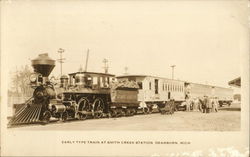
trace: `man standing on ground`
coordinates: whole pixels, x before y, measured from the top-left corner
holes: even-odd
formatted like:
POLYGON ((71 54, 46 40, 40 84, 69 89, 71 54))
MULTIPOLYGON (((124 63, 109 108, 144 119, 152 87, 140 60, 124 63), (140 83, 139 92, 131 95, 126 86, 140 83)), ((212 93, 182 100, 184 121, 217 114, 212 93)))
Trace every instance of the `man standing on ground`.
POLYGON ((187 96, 186 103, 186 111, 189 112, 190 111, 191 99, 188 97, 187 96))
POLYGON ((209 100, 207 96, 204 96, 204 105, 205 109, 204 110, 206 111, 202 113, 209 113, 209 100))

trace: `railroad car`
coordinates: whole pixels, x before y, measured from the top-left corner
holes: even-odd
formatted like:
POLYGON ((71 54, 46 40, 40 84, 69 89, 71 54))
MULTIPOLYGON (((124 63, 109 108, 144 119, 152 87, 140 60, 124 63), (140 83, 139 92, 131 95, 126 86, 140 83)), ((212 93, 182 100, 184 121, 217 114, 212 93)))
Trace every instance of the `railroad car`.
POLYGON ((135 81, 138 83, 139 87, 138 100, 140 103, 140 108, 141 108, 146 112, 151 112, 156 108, 161 111, 161 109, 162 109, 168 106, 172 106, 174 100, 175 104, 185 101, 185 89, 184 82, 182 81, 164 78, 160 77, 145 75, 125 75, 123 76, 116 76, 117 80, 122 80, 135 81))
POLYGON ((220 106, 223 106, 223 104, 226 104, 230 106, 233 101, 233 91, 234 93, 233 89, 229 88, 220 87, 214 86, 213 88, 212 95, 213 97, 217 97, 219 102, 220 106))
POLYGON ((227 104, 229 105, 232 103, 233 99, 233 89, 229 88, 220 87, 216 86, 207 85, 196 83, 186 82, 185 85, 186 91, 186 95, 190 97, 191 98, 202 98, 205 96, 212 97, 216 97, 218 100, 221 107, 223 104, 227 104))
POLYGON ((130 81, 125 81, 130 83, 130 85, 126 86, 122 85, 125 83, 122 83, 112 84, 110 95, 111 96, 110 109, 110 116, 113 117, 128 116, 132 116, 135 114, 137 114, 139 106, 138 97, 138 89, 139 87, 136 82, 130 81))
POLYGON ((186 96, 190 97, 191 98, 201 98, 205 96, 211 96, 212 94, 212 88, 214 87, 207 85, 195 83, 187 82, 185 84, 186 92, 186 96))

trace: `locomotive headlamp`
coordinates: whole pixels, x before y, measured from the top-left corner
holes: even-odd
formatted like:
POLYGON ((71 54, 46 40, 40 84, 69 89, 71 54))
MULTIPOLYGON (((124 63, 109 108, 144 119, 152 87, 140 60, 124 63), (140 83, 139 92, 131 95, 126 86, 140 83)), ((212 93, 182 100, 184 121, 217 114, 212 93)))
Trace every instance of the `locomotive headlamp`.
POLYGON ((30 80, 31 82, 35 82, 37 78, 37 75, 35 74, 31 74, 30 76, 30 80))

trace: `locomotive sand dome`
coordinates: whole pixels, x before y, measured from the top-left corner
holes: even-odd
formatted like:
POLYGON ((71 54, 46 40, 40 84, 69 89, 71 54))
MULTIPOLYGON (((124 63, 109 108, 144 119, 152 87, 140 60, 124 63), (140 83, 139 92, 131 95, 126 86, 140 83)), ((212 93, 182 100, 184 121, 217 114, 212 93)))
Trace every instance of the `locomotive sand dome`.
POLYGON ((48 79, 48 77, 55 66, 55 60, 49 58, 47 53, 43 54, 40 54, 38 57, 31 61, 32 63, 32 67, 34 68, 34 72, 30 77, 30 85, 35 89, 33 93, 33 95, 29 100, 22 104, 16 104, 14 105, 15 111, 15 113, 9 123, 11 125, 18 124, 22 124, 38 122, 44 119, 47 112, 46 111, 50 102, 50 100, 55 98, 56 94, 53 85, 51 85, 48 79))

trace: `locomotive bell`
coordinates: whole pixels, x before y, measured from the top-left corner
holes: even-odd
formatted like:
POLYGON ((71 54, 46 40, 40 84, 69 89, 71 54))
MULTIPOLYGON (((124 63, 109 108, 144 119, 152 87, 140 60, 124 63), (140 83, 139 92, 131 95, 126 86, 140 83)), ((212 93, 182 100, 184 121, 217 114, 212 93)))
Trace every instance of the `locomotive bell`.
POLYGON ((31 61, 32 63, 32 67, 33 67, 35 72, 39 73, 44 77, 48 77, 52 71, 55 66, 55 60, 51 59, 48 55, 48 53, 43 53, 45 54, 39 54, 39 56, 31 61))

